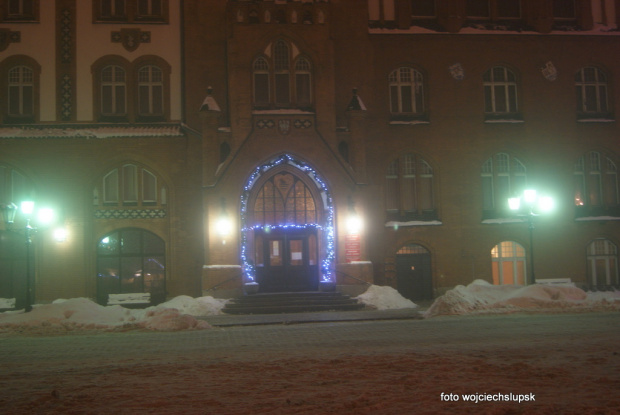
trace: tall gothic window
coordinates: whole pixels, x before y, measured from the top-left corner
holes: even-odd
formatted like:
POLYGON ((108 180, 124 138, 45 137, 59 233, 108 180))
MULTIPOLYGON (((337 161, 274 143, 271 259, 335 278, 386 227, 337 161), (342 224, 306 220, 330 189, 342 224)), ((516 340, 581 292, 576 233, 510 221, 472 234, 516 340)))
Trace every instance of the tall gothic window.
POLYGON ((526 188, 526 168, 522 162, 506 153, 499 153, 488 159, 483 165, 481 174, 483 203, 483 217, 490 218, 500 217, 508 211, 508 198, 521 193, 526 188))
POLYGON ((429 220, 437 218, 434 199, 434 176, 432 166, 418 154, 405 154, 391 162, 388 168, 386 176, 386 209, 389 220, 429 220))
POLYGON ((265 53, 255 59, 252 65, 254 107, 259 108, 293 108, 310 109, 313 101, 312 90, 312 64, 308 58, 300 54, 297 47, 290 43, 283 40, 279 40, 267 46, 265 53))

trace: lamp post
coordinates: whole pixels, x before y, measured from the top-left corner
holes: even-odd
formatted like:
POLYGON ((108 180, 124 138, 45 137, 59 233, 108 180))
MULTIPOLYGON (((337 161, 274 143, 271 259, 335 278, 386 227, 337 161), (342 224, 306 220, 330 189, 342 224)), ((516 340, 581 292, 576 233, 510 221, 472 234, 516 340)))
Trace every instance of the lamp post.
MULTIPOLYGON (((35 203, 32 201, 22 201, 19 209, 24 216, 25 220, 25 225, 24 229, 26 252, 26 279, 25 283, 26 287, 25 306, 25 312, 30 312, 32 309, 32 299, 33 301, 31 282, 32 275, 31 262, 31 258, 33 258, 32 247, 32 235, 38 230, 31 225, 32 216, 35 211, 35 203)), ((18 208, 13 202, 0 205, 0 212, 4 219, 5 224, 10 228, 14 223, 18 208)), ((43 224, 47 224, 52 223, 55 219, 55 213, 52 209, 46 208, 41 208, 37 213, 37 220, 43 224)))
POLYGON ((533 243, 534 217, 538 216, 542 213, 552 210, 554 206, 554 202, 552 198, 548 196, 538 196, 537 191, 533 189, 526 189, 521 197, 513 197, 508 199, 508 204, 510 209, 516 212, 520 212, 517 215, 526 217, 528 225, 529 234, 530 268, 530 284, 536 284, 534 262, 534 247, 533 243))

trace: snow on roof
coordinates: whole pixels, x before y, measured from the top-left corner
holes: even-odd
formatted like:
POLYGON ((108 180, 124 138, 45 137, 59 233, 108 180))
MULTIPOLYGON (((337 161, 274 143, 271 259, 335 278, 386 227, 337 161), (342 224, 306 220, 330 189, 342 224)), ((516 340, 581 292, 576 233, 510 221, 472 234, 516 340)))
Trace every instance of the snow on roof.
MULTIPOLYGON (((495 30, 487 29, 480 25, 477 27, 463 27, 457 34, 480 35, 487 35, 491 34, 496 35, 552 35, 605 35, 609 36, 620 35, 620 31, 616 25, 608 25, 597 24, 590 30, 556 30, 549 33, 542 33, 534 31, 520 31, 510 30, 506 27, 497 26, 495 30)), ((414 25, 407 29, 370 28, 369 29, 369 34, 425 34, 452 35, 456 33, 446 32, 442 32, 414 25)))
POLYGON ((67 126, 36 126, 4 127, 0 128, 0 138, 81 138, 92 139, 115 138, 138 137, 180 137, 184 136, 180 125, 166 125, 156 126, 152 125, 138 126, 115 126, 95 125, 81 126, 77 125, 67 126))
POLYGON ((483 280, 475 280, 467 286, 459 285, 437 298, 431 306, 425 313, 425 317, 433 317, 441 315, 457 315, 481 313, 508 313, 522 311, 542 311, 546 310, 559 311, 597 311, 620 310, 620 291, 588 293, 570 284, 547 285, 543 284, 538 284, 526 286, 512 285, 493 285, 483 280))

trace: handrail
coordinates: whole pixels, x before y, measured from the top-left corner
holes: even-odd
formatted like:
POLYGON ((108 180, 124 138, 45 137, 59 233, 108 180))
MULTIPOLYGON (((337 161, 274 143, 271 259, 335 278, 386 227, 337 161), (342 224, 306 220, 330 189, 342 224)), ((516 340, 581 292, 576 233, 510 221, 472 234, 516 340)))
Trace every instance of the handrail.
POLYGON ((238 278, 243 276, 243 273, 240 273, 226 280, 216 284, 206 289, 202 291, 215 291, 218 287, 227 283, 238 278))
POLYGON ((369 286, 373 285, 373 284, 351 275, 342 271, 336 270, 334 271, 338 273, 339 273, 346 277, 348 277, 355 280, 363 283, 369 286))

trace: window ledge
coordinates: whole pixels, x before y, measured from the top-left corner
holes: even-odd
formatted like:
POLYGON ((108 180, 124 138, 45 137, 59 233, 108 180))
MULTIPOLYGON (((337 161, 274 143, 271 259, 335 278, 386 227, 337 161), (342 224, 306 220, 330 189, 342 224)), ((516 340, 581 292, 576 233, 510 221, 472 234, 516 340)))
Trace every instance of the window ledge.
POLYGON ((254 115, 266 115, 270 114, 277 115, 288 114, 309 115, 313 115, 316 113, 312 111, 306 111, 298 109, 269 109, 265 110, 253 110, 252 113, 254 115))
POLYGON ((386 222, 385 227, 390 228, 406 227, 419 226, 438 226, 443 225, 443 222, 438 220, 432 220, 430 221, 392 221, 386 222))
POLYGON ((599 221, 611 221, 620 220, 620 217, 612 216, 583 216, 585 217, 580 217, 575 219, 576 222, 599 221))
POLYGON ((426 120, 393 120, 389 121, 390 126, 391 125, 425 125, 430 124, 430 121, 426 120))
POLYGON ((581 118, 576 120, 579 123, 610 123, 615 122, 615 119, 611 118, 581 118))
POLYGON ((527 221, 526 219, 522 218, 495 218, 491 219, 486 219, 482 220, 481 224, 506 224, 519 223, 523 223, 527 221))
POLYGON ((526 122, 522 119, 512 118, 514 119, 508 118, 504 119, 485 119, 484 123, 489 124, 522 124, 526 122))

